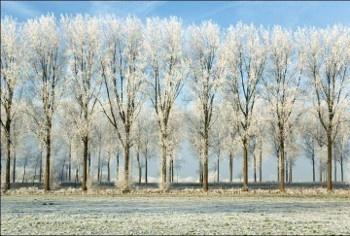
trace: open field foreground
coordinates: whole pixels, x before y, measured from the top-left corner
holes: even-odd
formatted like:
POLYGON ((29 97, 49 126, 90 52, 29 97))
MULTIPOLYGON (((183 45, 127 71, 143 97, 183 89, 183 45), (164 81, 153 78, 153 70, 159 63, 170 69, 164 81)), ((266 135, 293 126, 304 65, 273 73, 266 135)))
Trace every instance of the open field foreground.
POLYGON ((63 194, 55 193, 20 196, 16 194, 11 195, 7 194, 1 196, 1 234, 141 234, 310 234, 350 234, 350 197, 346 192, 329 194, 324 194, 320 197, 303 197, 297 194, 275 195, 273 197, 266 194, 239 194, 228 196, 227 190, 223 195, 212 192, 190 196, 167 193, 161 197, 149 194, 132 194, 110 196, 97 196, 93 193, 87 194, 76 193, 64 196, 63 194))

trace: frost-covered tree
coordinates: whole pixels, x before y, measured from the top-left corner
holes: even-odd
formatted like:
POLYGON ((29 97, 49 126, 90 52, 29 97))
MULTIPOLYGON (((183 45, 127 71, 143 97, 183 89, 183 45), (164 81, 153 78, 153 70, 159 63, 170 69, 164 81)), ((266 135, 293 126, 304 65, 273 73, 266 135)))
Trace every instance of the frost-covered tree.
POLYGON ((279 147, 279 164, 279 180, 280 184, 279 188, 281 192, 285 192, 285 168, 286 140, 291 131, 289 129, 290 118, 294 109, 296 100, 300 93, 299 89, 301 77, 301 69, 298 65, 298 51, 296 51, 294 36, 292 32, 285 30, 278 26, 277 26, 272 29, 269 45, 269 66, 267 70, 269 75, 264 82, 265 97, 271 105, 270 107, 273 114, 273 121, 276 128, 276 135, 279 147))
POLYGON ((191 26, 188 31, 190 36, 189 43, 190 53, 189 51, 191 73, 191 86, 194 93, 197 98, 196 103, 198 103, 199 113, 200 117, 199 132, 201 143, 201 157, 203 172, 203 190, 208 192, 208 158, 210 131, 213 120, 212 118, 214 106, 214 100, 223 77, 223 64, 220 55, 220 30, 219 26, 210 21, 202 23, 200 26, 191 26))
POLYGON ((36 105, 39 110, 35 111, 43 114, 43 130, 46 160, 45 161, 45 171, 44 186, 45 190, 50 190, 50 181, 51 173, 50 164, 52 144, 52 131, 54 111, 56 110, 57 104, 57 89, 59 81, 62 79, 62 74, 64 62, 62 55, 62 47, 61 36, 55 17, 50 15, 29 20, 24 26, 24 34, 28 59, 27 63, 29 64, 30 68, 29 77, 32 81, 32 87, 35 92, 35 96, 32 100, 32 103, 36 105))
MULTIPOLYGON (((302 28, 294 31, 275 26, 269 31, 262 27, 240 24, 230 27, 223 36, 218 26, 210 20, 183 30, 181 20, 175 17, 146 19, 145 24, 135 17, 119 18, 112 16, 63 16, 58 23, 53 15, 46 15, 20 23, 8 17, 2 18, 1 25, 1 165, 5 162, 4 190, 8 190, 12 172, 13 182, 18 178, 18 165, 23 169, 22 180, 27 182, 32 171, 33 184, 39 172, 39 183, 45 167, 45 189, 49 190, 54 179, 82 181, 82 188, 85 192, 92 174, 91 163, 96 164, 98 182, 107 175, 107 181, 111 179, 111 164, 116 156, 117 176, 124 177, 117 184, 124 191, 129 191, 131 178, 131 156, 137 161, 138 179, 148 181, 148 159, 160 154, 160 189, 164 190, 168 188, 181 164, 178 152, 183 144, 192 146, 199 163, 198 167, 199 179, 204 191, 208 190, 208 168, 209 158, 215 157, 217 182, 220 175, 220 157, 228 157, 229 180, 233 182, 233 161, 236 156, 243 156, 243 191, 248 189, 248 164, 251 164, 254 181, 262 180, 262 157, 264 151, 272 151, 277 158, 277 175, 281 192, 285 189, 284 182, 292 182, 295 162, 301 147, 312 164, 312 178, 315 183, 318 166, 320 181, 324 180, 327 173, 327 189, 332 191, 332 179, 337 180, 338 165, 342 182, 346 171, 345 166, 349 151, 350 101, 350 31, 348 27, 338 25, 322 29, 302 28), (125 158, 123 176, 119 172, 119 157, 125 158), (182 126, 185 122, 188 127, 186 140, 183 134, 182 126), (184 104, 187 96, 191 96, 191 102, 184 104), (46 164, 41 162, 46 155, 46 164), (181 104, 176 103, 181 96, 181 104)), ((209 174, 214 177, 215 171, 209 174)))
POLYGON ((0 91, 1 103, 0 107, 1 111, 1 115, 0 119, 1 123, 1 129, 5 135, 6 141, 0 143, 6 143, 6 158, 5 181, 4 192, 10 188, 10 169, 12 136, 11 133, 12 120, 14 119, 15 111, 15 95, 19 86, 23 74, 24 50, 20 35, 22 30, 19 24, 12 18, 5 17, 5 18, 1 20, 1 87, 0 91))
POLYGON ((183 51, 183 32, 181 23, 175 16, 168 19, 151 18, 147 20, 145 36, 145 46, 149 70, 148 82, 150 86, 149 91, 151 100, 157 116, 157 121, 159 128, 159 133, 161 148, 161 176, 160 189, 166 189, 169 181, 167 178, 167 166, 169 166, 169 156, 168 152, 169 146, 169 120, 173 118, 172 111, 176 100, 182 89, 184 79, 186 75, 187 67, 183 51))
POLYGON ((103 158, 101 163, 100 164, 100 169, 101 167, 100 174, 100 181, 102 181, 102 175, 103 165, 104 163, 107 168, 107 182, 111 182, 111 161, 113 157, 119 155, 120 150, 120 146, 117 138, 115 132, 110 132, 110 130, 114 128, 112 126, 108 121, 105 121, 109 123, 105 124, 104 123, 103 135, 104 137, 103 148, 105 152, 104 158, 103 158))
POLYGON ((138 119, 137 121, 136 128, 135 148, 138 173, 138 183, 141 184, 142 176, 142 168, 143 166, 141 158, 142 147, 144 135, 142 128, 142 121, 138 119))
POLYGON ((256 168, 259 168, 259 182, 262 182, 262 172, 263 172, 262 168, 263 154, 267 152, 268 146, 268 141, 266 133, 268 133, 269 125, 269 112, 267 108, 266 110, 267 104, 267 102, 263 99, 261 98, 256 100, 256 108, 255 110, 256 114, 260 114, 254 116, 253 122, 254 130, 253 128, 254 137, 256 140, 256 146, 254 156, 256 164, 254 164, 254 180, 256 175, 257 177, 257 172, 256 168))
POLYGON ((174 170, 176 163, 178 160, 177 154, 178 152, 184 136, 183 134, 184 132, 181 125, 183 123, 184 119, 184 114, 182 110, 178 107, 174 107, 173 110, 174 118, 170 120, 169 125, 170 136, 169 137, 169 160, 168 171, 167 175, 168 175, 169 182, 174 182, 174 170))
POLYGON ((334 26, 326 29, 304 29, 299 32, 304 55, 303 62, 305 74, 310 80, 313 87, 315 98, 315 109, 320 122, 326 133, 327 141, 327 191, 333 191, 332 178, 332 168, 333 146, 339 125, 344 120, 343 113, 349 103, 349 84, 350 48, 349 50, 350 37, 349 28, 340 26, 334 26))
MULTIPOLYGON (((268 142, 266 138, 267 129, 269 128, 268 125, 270 120, 269 111, 267 108, 269 107, 267 102, 263 99, 259 97, 256 101, 256 106, 254 110, 254 114, 251 123, 251 139, 249 143, 249 147, 248 151, 251 156, 252 161, 253 173, 253 177, 255 184, 259 178, 259 182, 262 182, 262 165, 263 153, 266 152, 266 145, 268 142)), ((236 142, 238 141, 236 137, 236 142)))
MULTIPOLYGON (((224 103, 223 105, 219 106, 218 107, 217 111, 215 112, 213 124, 212 129, 212 134, 210 138, 210 142, 209 143, 211 148, 212 153, 216 156, 216 170, 217 172, 216 177, 217 177, 216 181, 220 183, 220 161, 223 156, 226 146, 226 142, 225 144, 226 139, 230 134, 229 129, 227 129, 227 128, 229 124, 225 122, 226 117, 224 115, 227 108, 224 103)), ((230 158, 232 157, 232 153, 229 154, 231 154, 230 158)))
POLYGON ((25 116, 27 121, 26 124, 26 132, 30 133, 32 136, 36 141, 37 146, 35 147, 39 149, 40 155, 38 155, 39 175, 39 183, 42 183, 43 171, 43 160, 45 145, 45 134, 43 113, 40 111, 40 107, 39 106, 34 104, 30 98, 33 96, 26 97, 23 115, 25 116))
POLYGON ((252 25, 237 24, 234 28, 232 26, 228 29, 224 44, 224 56, 226 65, 227 75, 228 98, 231 102, 236 118, 235 126, 241 139, 243 151, 243 190, 248 191, 248 149, 250 138, 252 135, 252 123, 255 101, 256 103, 258 85, 262 78, 266 64, 268 48, 267 47, 268 34, 266 30, 262 28, 257 28, 252 25))
POLYGON ((60 105, 58 110, 59 116, 58 120, 60 129, 58 134, 62 139, 67 146, 67 155, 68 153, 67 162, 67 171, 68 175, 67 178, 70 183, 73 177, 73 173, 72 172, 74 147, 79 140, 79 135, 77 129, 79 121, 77 118, 80 116, 79 111, 77 104, 69 102, 71 101, 69 100, 65 101, 60 101, 60 105))
MULTIPOLYGON (((15 115, 13 119, 12 120, 11 134, 12 164, 12 183, 16 183, 16 174, 17 168, 16 170, 17 164, 17 149, 20 149, 23 145, 23 141, 25 141, 26 135, 27 135, 25 123, 27 120, 25 116, 23 115, 15 115)), ((19 114, 23 112, 23 102, 17 102, 14 107, 14 110, 19 114)))
POLYGON ((229 172, 229 181, 232 182, 233 180, 233 169, 234 163, 233 163, 235 156, 237 156, 240 152, 236 147, 240 144, 238 138, 236 126, 232 125, 235 121, 234 119, 235 117, 232 109, 231 108, 231 104, 225 100, 224 100, 222 105, 220 106, 220 110, 218 114, 221 120, 221 126, 223 126, 224 127, 226 131, 226 135, 224 136, 223 145, 223 150, 225 154, 228 154, 229 162, 228 168, 229 172))
POLYGON ((187 140, 188 140, 191 146, 191 150, 197 159, 198 158, 199 163, 198 168, 199 183, 203 186, 203 168, 202 153, 203 149, 202 146, 203 144, 201 136, 201 128, 202 122, 200 122, 200 108, 198 107, 199 103, 195 104, 190 104, 193 105, 188 108, 190 109, 186 111, 185 116, 187 132, 186 133, 187 140))
POLYGON ((136 142, 137 148, 140 156, 139 157, 140 164, 143 163, 144 171, 144 181, 147 185, 148 181, 149 164, 148 163, 149 159, 156 155, 159 144, 159 140, 157 139, 158 129, 159 127, 157 123, 157 118, 153 114, 153 108, 144 106, 141 110, 140 114, 137 119, 137 128, 136 135, 137 133, 136 142), (143 156, 143 162, 142 158, 143 156))
POLYGON ((71 80, 71 87, 75 100, 79 106, 80 120, 78 128, 78 132, 81 138, 83 145, 83 175, 82 188, 85 192, 87 189, 88 167, 89 144, 92 115, 94 111, 101 88, 100 81, 98 77, 98 73, 99 65, 98 61, 101 44, 99 19, 95 17, 78 15, 74 17, 63 17, 61 21, 64 29, 67 49, 67 54, 69 62, 69 77, 71 80))
POLYGON ((314 129, 318 127, 315 127, 317 120, 310 118, 310 117, 309 113, 307 116, 303 117, 302 127, 300 128, 303 128, 302 135, 302 145, 306 157, 311 160, 312 166, 312 177, 314 183, 316 180, 316 173, 315 169, 316 161, 316 149, 317 141, 314 134, 314 129))
POLYGON ((284 163, 285 171, 285 182, 292 183, 293 179, 293 168, 295 164, 295 162, 300 152, 299 137, 300 136, 298 126, 296 125, 299 121, 298 119, 296 120, 292 120, 288 123, 293 127, 289 127, 290 132, 285 141, 285 165, 284 163))
POLYGON ((349 160, 350 154, 350 123, 345 123, 345 122, 341 124, 341 125, 338 132, 339 132, 334 142, 335 149, 334 150, 334 162, 335 160, 334 167, 334 171, 335 181, 337 180, 336 175, 337 175, 336 166, 336 161, 338 161, 340 165, 340 178, 341 182, 344 182, 344 165, 347 160, 349 160))
POLYGON ((135 136, 134 125, 142 103, 142 88, 144 80, 144 70, 145 66, 143 30, 143 24, 136 18, 129 17, 123 21, 119 20, 114 17, 109 17, 104 20, 103 29, 103 43, 104 47, 103 56, 100 61, 101 74, 105 87, 107 98, 106 106, 100 102, 103 110, 109 121, 113 126, 116 133, 124 150, 124 176, 122 188, 124 192, 129 192, 130 152, 135 136))
POLYGON ((104 147, 107 143, 107 136, 109 136, 111 132, 110 131, 111 128, 109 123, 106 123, 105 115, 101 112, 96 113, 96 120, 92 123, 91 136, 91 140, 90 145, 91 143, 91 149, 94 149, 97 157, 97 182, 101 183, 102 179, 102 170, 103 152, 105 149, 104 147))

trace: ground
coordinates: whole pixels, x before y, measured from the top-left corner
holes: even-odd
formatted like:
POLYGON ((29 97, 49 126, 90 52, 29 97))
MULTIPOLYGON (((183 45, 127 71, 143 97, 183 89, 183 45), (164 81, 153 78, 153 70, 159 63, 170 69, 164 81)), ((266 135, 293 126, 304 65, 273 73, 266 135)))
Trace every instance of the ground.
POLYGON ((345 196, 327 195, 320 197, 310 196, 306 197, 290 195, 279 196, 259 195, 227 195, 220 196, 216 194, 190 196, 186 195, 177 196, 169 194, 162 196, 150 195, 146 196, 126 195, 114 195, 98 196, 94 194, 75 194, 71 195, 59 194, 51 194, 21 195, 1 195, 1 235, 8 234, 158 234, 292 234, 341 234, 350 235, 350 198, 345 196))

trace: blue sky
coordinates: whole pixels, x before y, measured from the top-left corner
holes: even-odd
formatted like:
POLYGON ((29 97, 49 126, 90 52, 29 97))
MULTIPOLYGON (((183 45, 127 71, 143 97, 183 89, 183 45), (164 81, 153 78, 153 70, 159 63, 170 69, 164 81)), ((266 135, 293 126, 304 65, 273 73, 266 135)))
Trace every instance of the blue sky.
POLYGON ((239 21, 247 23, 261 24, 267 26, 277 24, 288 27, 306 26, 325 26, 337 23, 350 25, 350 2, 261 2, 188 2, 172 2, 160 1, 144 2, 140 1, 136 2, 101 2, 93 1, 85 2, 79 1, 73 2, 51 1, 52 2, 37 1, 33 2, 17 1, 11 2, 1 2, 1 10, 2 16, 7 15, 11 15, 21 21, 33 17, 51 12, 58 16, 61 14, 87 13, 93 15, 112 13, 120 16, 135 15, 143 19, 147 17, 154 16, 166 17, 167 16, 177 16, 182 18, 185 24, 197 23, 203 20, 212 19, 223 27, 226 27, 239 21))
MULTIPOLYGON (((84 13, 92 15, 96 15, 115 14, 119 16, 135 15, 143 19, 153 16, 165 17, 170 16, 176 16, 181 17, 185 25, 189 25, 193 23, 199 23, 204 20, 212 19, 222 27, 226 27, 237 22, 252 23, 259 25, 270 26, 278 24, 288 28, 294 28, 300 26, 307 26, 326 27, 326 26, 339 23, 345 25, 350 26, 350 2, 255 2, 158 2, 154 1, 150 2, 99 2, 95 1, 85 2, 66 2, 52 1, 48 2, 30 1, 26 2, 22 1, 5 2, 1 1, 1 16, 9 15, 21 21, 44 14, 53 13, 57 16, 61 14, 69 14, 84 13)), ((183 177, 191 176, 196 178, 194 167, 197 170, 198 162, 193 156, 189 155, 188 147, 185 146, 181 154, 184 161, 182 170, 180 175, 183 177)), ((303 158, 297 159, 294 177, 297 181, 302 179, 311 181, 310 161, 303 158)), ((263 178, 271 180, 275 179, 276 169, 276 157, 271 157, 264 160, 263 165, 263 178)), ((241 172, 241 159, 236 159, 234 165, 235 179, 241 172)), ((227 158, 222 161, 222 170, 223 178, 228 178, 228 174, 226 170, 227 158)), ((160 173, 154 168, 149 175, 157 177, 160 173)), ((158 166, 158 160, 153 159, 151 166, 158 166)), ((214 166, 215 158, 210 161, 210 167, 214 166)))

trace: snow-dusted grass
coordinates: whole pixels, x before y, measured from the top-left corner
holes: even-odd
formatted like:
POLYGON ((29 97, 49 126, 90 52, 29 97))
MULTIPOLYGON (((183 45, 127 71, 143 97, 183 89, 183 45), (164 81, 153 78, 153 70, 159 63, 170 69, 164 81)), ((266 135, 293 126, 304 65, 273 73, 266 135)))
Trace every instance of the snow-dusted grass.
POLYGON ((42 189, 38 189, 37 187, 31 187, 27 188, 12 189, 3 194, 7 196, 39 195, 46 195, 50 196, 57 195, 68 196, 66 195, 81 196, 124 196, 128 197, 133 196, 156 197, 165 197, 169 196, 174 197, 187 197, 216 196, 233 196, 237 197, 244 196, 249 196, 256 197, 258 196, 275 197, 341 197, 350 198, 350 188, 336 189, 333 192, 329 193, 326 188, 305 188, 301 187, 295 188, 287 188, 285 193, 281 193, 278 189, 251 189, 250 191, 246 192, 239 188, 217 189, 212 188, 207 192, 205 192, 201 189, 188 188, 180 189, 170 189, 165 192, 155 188, 151 188, 147 189, 143 188, 132 188, 129 194, 123 194, 120 189, 114 187, 108 188, 90 188, 87 192, 83 192, 80 188, 63 188, 47 192, 42 189))
POLYGON ((350 199, 346 197, 340 197, 330 196, 326 198, 312 197, 297 198, 288 196, 280 197, 274 197, 266 196, 262 198, 253 196, 249 197, 238 196, 234 197, 224 196, 197 196, 189 197, 185 196, 177 197, 171 196, 155 197, 135 197, 136 195, 99 196, 93 195, 76 195, 43 194, 22 196, 6 195, 1 197, 1 234, 350 234, 350 199))

